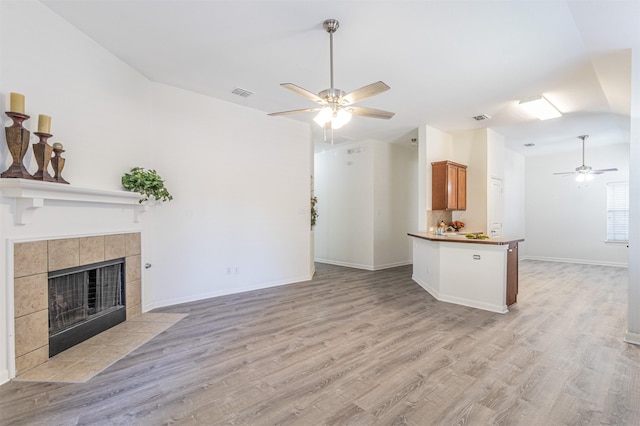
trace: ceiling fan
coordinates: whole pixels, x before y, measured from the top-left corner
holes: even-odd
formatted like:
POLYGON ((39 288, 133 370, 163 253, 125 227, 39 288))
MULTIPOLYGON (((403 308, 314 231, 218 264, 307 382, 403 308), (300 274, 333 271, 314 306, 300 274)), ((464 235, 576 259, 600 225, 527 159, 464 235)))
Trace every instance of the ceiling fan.
POLYGON ((612 171, 618 171, 618 168, 598 169, 594 170, 591 166, 585 165, 585 140, 590 136, 586 135, 582 135, 577 137, 582 140, 582 165, 576 168, 575 171, 567 172, 562 172, 554 173, 554 175, 576 175, 576 181, 581 182, 585 181, 589 181, 593 179, 594 175, 601 174, 612 171))
MULTIPOLYGON (((333 35, 339 27, 339 22, 334 19, 326 19, 323 24, 324 29, 330 34, 330 79, 331 87, 318 93, 317 95, 303 88, 291 83, 284 83, 280 85, 317 103, 317 107, 271 113, 267 115, 274 116, 286 115, 307 112, 320 112, 313 120, 325 129, 325 142, 326 140, 326 130, 338 129, 351 120, 351 114, 365 117, 383 119, 391 119, 395 113, 371 108, 352 106, 354 104, 389 90, 391 88, 381 81, 370 84, 348 93, 334 87, 333 68, 333 35)), ((333 144, 333 132, 331 139, 333 144)))

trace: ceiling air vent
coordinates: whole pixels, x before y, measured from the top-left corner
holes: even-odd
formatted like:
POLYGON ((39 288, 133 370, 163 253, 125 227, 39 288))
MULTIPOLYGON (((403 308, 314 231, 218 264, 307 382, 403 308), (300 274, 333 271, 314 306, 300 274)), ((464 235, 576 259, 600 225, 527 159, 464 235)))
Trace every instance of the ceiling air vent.
POLYGON ((246 98, 252 95, 253 93, 249 91, 236 87, 237 88, 233 89, 232 93, 240 96, 246 98))
POLYGON ((525 143, 524 146, 527 147, 531 147, 535 146, 535 143, 525 143))
POLYGON ((477 121, 481 121, 486 120, 491 118, 490 116, 486 114, 481 114, 483 115, 479 115, 472 117, 477 121))

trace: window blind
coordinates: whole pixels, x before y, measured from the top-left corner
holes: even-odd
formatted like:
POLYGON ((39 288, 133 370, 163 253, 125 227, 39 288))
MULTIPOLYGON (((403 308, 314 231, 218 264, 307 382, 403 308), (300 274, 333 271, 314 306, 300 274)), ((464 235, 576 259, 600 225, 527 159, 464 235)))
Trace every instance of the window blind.
POLYGON ((607 184, 607 233, 606 242, 628 242, 629 228, 629 182, 612 182, 607 184))

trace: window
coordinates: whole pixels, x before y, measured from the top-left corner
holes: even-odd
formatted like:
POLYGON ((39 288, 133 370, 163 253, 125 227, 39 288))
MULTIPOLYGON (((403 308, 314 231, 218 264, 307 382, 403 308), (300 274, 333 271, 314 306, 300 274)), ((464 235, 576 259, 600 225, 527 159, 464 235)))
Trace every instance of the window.
POLYGON ((607 184, 607 242, 628 242, 629 226, 629 182, 612 182, 607 184))

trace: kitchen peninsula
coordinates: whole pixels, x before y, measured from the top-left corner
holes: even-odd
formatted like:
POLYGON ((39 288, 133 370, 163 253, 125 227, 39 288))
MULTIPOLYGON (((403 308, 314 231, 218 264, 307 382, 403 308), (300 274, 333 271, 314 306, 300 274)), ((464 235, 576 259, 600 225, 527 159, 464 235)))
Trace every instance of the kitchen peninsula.
POLYGON ((412 279, 438 300, 500 313, 508 313, 508 307, 516 302, 518 289, 518 243, 525 240, 521 238, 468 239, 462 234, 449 234, 441 236, 430 233, 416 233, 407 234, 413 238, 413 272, 412 279))

